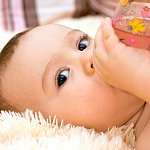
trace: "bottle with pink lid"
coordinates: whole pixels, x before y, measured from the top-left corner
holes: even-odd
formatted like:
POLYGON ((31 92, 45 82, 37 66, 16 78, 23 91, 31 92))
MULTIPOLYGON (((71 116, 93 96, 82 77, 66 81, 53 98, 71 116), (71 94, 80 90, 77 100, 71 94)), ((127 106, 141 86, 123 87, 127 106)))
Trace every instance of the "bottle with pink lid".
POLYGON ((127 45, 143 49, 147 49, 150 50, 150 0, 120 0, 118 7, 117 7, 114 15, 112 20, 114 29, 120 40, 121 41, 127 45))

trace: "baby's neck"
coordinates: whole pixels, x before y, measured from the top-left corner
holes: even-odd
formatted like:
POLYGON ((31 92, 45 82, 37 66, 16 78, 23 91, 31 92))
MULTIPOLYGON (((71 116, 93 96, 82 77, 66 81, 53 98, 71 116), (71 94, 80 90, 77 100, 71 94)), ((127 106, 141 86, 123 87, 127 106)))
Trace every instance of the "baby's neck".
POLYGON ((145 103, 137 113, 127 122, 127 124, 134 123, 135 125, 135 131, 136 139, 138 139, 138 138, 143 131, 146 126, 150 120, 150 104, 146 103, 145 103))

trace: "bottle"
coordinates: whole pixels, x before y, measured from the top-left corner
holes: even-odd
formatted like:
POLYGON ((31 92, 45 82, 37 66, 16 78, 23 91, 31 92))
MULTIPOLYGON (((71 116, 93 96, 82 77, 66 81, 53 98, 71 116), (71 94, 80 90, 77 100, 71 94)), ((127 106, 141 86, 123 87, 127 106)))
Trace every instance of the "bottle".
POLYGON ((115 11, 115 13, 112 19, 114 29, 121 42, 125 43, 126 45, 135 47, 137 48, 150 50, 150 0, 120 0, 119 4, 115 11))

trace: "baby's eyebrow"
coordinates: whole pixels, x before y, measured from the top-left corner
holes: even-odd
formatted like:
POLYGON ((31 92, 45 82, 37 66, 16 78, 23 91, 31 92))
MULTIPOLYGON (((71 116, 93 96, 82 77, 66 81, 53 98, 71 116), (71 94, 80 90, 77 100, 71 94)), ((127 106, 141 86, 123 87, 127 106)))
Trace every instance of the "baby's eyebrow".
POLYGON ((49 62, 47 64, 42 75, 42 79, 41 77, 42 81, 42 88, 44 92, 45 90, 45 82, 47 75, 49 71, 49 68, 52 68, 53 64, 52 64, 54 61, 56 57, 56 55, 53 55, 53 56, 49 62))
POLYGON ((78 29, 73 29, 69 32, 68 32, 66 36, 64 37, 67 38, 72 35, 76 33, 84 33, 78 29))

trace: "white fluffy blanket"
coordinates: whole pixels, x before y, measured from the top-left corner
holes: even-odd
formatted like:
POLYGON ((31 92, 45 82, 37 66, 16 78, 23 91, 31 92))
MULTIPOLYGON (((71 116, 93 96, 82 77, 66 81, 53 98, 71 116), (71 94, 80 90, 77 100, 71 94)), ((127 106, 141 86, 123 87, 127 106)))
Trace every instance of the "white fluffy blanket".
POLYGON ((134 134, 133 124, 126 126, 118 127, 114 127, 105 133, 98 133, 91 129, 87 129, 83 127, 76 127, 69 124, 63 126, 63 122, 59 125, 57 121, 56 117, 52 119, 50 118, 46 120, 43 117, 40 113, 34 113, 27 109, 24 113, 17 113, 11 112, 1 111, 0 116, 0 149, 3 150, 133 150, 135 145, 135 138, 134 134))

